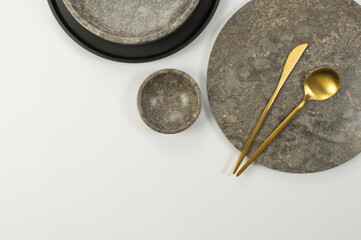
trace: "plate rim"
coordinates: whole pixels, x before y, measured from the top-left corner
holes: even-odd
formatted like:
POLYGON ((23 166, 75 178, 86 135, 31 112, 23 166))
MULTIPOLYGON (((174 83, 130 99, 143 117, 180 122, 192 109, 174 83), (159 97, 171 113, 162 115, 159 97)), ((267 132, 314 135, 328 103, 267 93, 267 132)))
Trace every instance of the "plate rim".
POLYGON ((98 28, 88 21, 74 8, 73 3, 69 0, 63 0, 64 5, 66 6, 68 10, 75 19, 86 29, 96 35, 109 41, 120 44, 131 45, 137 45, 146 43, 158 40, 173 32, 183 24, 193 12, 197 6, 200 0, 189 0, 186 9, 170 24, 164 29, 159 29, 155 32, 142 36, 137 37, 125 36, 118 35, 112 34, 102 30, 102 29, 98 28))
POLYGON ((66 8, 62 0, 47 0, 50 8, 57 21, 70 38, 71 37, 74 41, 85 49, 100 57, 114 61, 130 63, 140 63, 158 60, 166 57, 179 51, 188 45, 200 35, 212 19, 218 7, 220 0, 200 0, 196 8, 184 24, 177 29, 177 30, 161 39, 146 44, 134 45, 127 45, 110 42, 97 36, 86 29, 77 22, 66 8))

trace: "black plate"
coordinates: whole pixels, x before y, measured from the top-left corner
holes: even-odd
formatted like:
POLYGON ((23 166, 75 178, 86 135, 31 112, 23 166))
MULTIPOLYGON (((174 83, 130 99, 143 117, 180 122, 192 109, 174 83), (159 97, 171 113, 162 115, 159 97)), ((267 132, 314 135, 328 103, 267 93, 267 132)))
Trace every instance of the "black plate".
POLYGON ((135 63, 151 61, 163 58, 172 54, 182 49, 194 40, 205 28, 213 16, 215 12, 220 0, 200 0, 198 5, 189 18, 183 25, 174 32, 161 39, 150 43, 139 45, 124 45, 111 42, 103 39, 93 34, 79 24, 73 17, 67 9, 62 0, 48 0, 48 2, 52 11, 59 23, 69 36, 80 45, 91 52, 99 56, 115 61, 135 63))

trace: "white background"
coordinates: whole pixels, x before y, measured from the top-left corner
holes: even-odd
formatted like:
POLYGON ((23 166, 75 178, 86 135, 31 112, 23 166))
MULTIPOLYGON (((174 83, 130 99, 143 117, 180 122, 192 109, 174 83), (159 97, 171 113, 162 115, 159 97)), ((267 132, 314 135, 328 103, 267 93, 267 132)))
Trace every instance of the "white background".
POLYGON ((55 20, 46 1, 3 1, 0 16, 1 37, 0 44, 0 240, 93 240, 134 239, 169 240, 270 239, 281 240, 298 239, 302 240, 339 239, 357 240, 361 238, 361 161, 360 156, 337 168, 321 173, 302 175, 282 173, 253 164, 239 180, 229 174, 238 153, 222 134, 211 113, 207 99, 206 86, 207 62, 214 42, 219 32, 228 19, 248 1, 222 0, 214 19, 198 39, 180 52, 162 60, 143 64, 124 64, 103 59, 86 51, 70 39, 55 20), (191 128, 182 133, 170 136, 157 133, 148 128, 139 117, 136 106, 137 91, 143 80, 151 73, 162 68, 178 68, 192 75, 200 85, 203 94, 204 106, 200 117, 191 128))

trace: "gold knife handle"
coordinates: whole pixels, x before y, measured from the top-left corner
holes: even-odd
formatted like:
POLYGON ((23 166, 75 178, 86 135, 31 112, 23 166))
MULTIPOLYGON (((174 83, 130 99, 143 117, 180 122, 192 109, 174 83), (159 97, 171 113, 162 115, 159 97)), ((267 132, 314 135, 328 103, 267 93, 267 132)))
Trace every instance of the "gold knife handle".
POLYGON ((246 143, 243 148, 241 153, 233 169, 232 173, 235 174, 249 150, 252 144, 266 117, 273 103, 284 83, 296 65, 303 53, 306 49, 308 45, 309 44, 301 44, 292 50, 287 59, 283 69, 282 74, 276 89, 258 121, 246 143))
POLYGON ((253 142, 263 123, 266 117, 276 98, 282 86, 278 85, 272 96, 264 110, 257 122, 252 132, 243 148, 243 149, 236 163, 232 172, 234 174, 236 173, 244 158, 248 152, 253 142))
POLYGON ((306 99, 304 99, 293 111, 276 129, 262 144, 257 150, 251 157, 243 166, 237 173, 236 175, 237 177, 241 175, 249 165, 253 163, 253 162, 266 148, 273 140, 284 128, 290 121, 295 115, 304 105, 306 101, 306 99))

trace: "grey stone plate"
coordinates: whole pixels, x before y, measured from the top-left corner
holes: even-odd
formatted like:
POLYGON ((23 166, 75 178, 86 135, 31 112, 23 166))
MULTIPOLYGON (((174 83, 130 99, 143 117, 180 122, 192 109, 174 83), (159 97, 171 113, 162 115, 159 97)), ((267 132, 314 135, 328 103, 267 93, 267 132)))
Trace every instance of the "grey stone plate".
POLYGON ((317 172, 335 167, 353 158, 361 152, 361 7, 353 0, 253 0, 240 9, 229 21, 220 34, 214 46, 209 63, 207 86, 211 108, 217 122, 225 135, 238 149, 242 148, 278 83, 286 58, 292 49, 301 43, 309 43, 309 46, 283 87, 275 102, 248 155, 249 157, 299 103, 303 97, 303 83, 308 74, 314 69, 321 67, 332 67, 340 73, 342 80, 340 91, 332 98, 321 102, 309 101, 283 131, 258 158, 258 163, 270 168, 286 172, 301 173, 317 172))
POLYGON ((201 111, 201 93, 197 84, 191 76, 179 70, 173 69, 165 69, 156 72, 149 76, 140 87, 138 95, 138 110, 144 122, 153 129, 161 133, 172 134, 181 132, 190 127, 197 119, 201 111))
POLYGON ((102 38, 115 43, 131 45, 142 44, 154 41, 166 36, 174 31, 185 22, 196 7, 200 0, 146 0, 148 1, 137 0, 63 0, 65 5, 73 16, 81 25, 94 34, 102 38))

